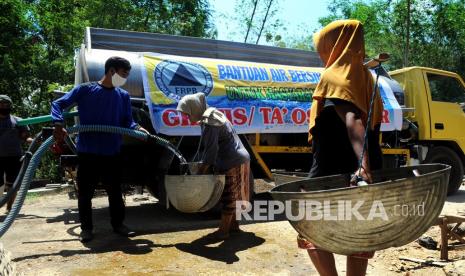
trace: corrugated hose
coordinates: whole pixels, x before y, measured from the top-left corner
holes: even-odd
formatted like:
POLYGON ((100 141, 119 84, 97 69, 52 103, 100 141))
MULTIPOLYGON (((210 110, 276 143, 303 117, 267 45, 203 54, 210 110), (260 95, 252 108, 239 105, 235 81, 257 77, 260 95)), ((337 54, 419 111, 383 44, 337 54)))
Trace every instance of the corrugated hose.
MULTIPOLYGON (((35 174, 37 168, 43 155, 54 142, 53 136, 47 138, 33 154, 32 151, 37 147, 39 134, 34 140, 24 156, 23 163, 20 173, 17 178, 13 187, 7 195, 0 199, 0 206, 3 206, 14 193, 16 188, 18 191, 17 197, 4 221, 0 225, 0 238, 4 235, 17 217, 26 197, 30 184, 35 174), (21 184, 19 187, 18 185, 21 180, 21 184)), ((135 138, 150 143, 155 143, 168 149, 179 159, 181 164, 187 164, 186 160, 174 145, 173 145, 167 140, 161 137, 136 130, 112 126, 98 125, 79 125, 67 128, 68 135, 69 134, 84 132, 101 132, 119 134, 135 138)))

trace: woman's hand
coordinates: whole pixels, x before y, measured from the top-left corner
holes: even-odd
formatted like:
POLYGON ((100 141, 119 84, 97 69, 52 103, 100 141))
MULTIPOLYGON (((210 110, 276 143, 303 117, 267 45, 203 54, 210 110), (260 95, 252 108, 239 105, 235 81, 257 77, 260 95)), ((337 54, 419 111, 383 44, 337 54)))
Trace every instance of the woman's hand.
POLYGON ((351 180, 351 183, 349 183, 353 186, 357 186, 357 182, 361 179, 364 181, 365 181, 370 184, 371 183, 373 183, 371 171, 368 169, 364 169, 363 167, 359 170, 357 169, 354 174, 351 180))
POLYGON ((197 173, 196 174, 200 175, 204 174, 208 174, 210 167, 210 165, 205 164, 201 164, 198 169, 197 173))

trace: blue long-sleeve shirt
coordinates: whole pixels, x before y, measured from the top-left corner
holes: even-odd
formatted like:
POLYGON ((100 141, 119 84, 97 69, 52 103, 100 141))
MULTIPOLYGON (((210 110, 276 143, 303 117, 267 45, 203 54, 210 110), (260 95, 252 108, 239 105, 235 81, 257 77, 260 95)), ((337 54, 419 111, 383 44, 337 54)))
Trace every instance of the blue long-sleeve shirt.
MULTIPOLYGON (((63 122, 63 110, 75 104, 78 106, 79 119, 81 125, 107 125, 134 129, 138 126, 133 120, 130 99, 128 92, 120 88, 106 88, 98 83, 87 83, 75 87, 65 95, 52 103, 51 114, 54 122, 63 122)), ((78 152, 105 155, 114 155, 119 153, 122 139, 121 135, 105 133, 82 133, 78 135, 77 148, 78 152)))

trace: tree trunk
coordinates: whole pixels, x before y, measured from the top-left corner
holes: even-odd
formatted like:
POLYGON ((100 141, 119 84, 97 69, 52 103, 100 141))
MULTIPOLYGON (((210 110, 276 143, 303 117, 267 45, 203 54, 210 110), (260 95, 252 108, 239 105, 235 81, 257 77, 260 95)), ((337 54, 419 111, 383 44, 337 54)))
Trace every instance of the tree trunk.
POLYGON ((269 11, 271 7, 273 0, 270 0, 269 4, 268 5, 266 13, 261 26, 260 31, 257 37, 256 44, 258 44, 262 32, 266 23, 266 21, 268 17, 269 11))
POLYGON ((251 17, 250 22, 248 23, 246 36, 245 37, 244 43, 247 43, 248 36, 251 28, 252 24, 256 9, 258 2, 258 0, 255 0, 254 5, 253 11, 251 17))

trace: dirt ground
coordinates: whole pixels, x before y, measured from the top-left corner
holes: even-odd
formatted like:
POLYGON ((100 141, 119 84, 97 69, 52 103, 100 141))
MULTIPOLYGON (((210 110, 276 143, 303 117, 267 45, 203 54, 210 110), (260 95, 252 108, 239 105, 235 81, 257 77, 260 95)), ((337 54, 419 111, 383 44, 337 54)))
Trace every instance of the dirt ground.
MULTIPOLYGON (((106 197, 99 196, 93 200, 94 209, 95 239, 89 243, 84 245, 78 241, 79 226, 76 200, 70 198, 66 192, 52 195, 28 196, 20 216, 7 233, 0 241, 11 253, 18 270, 26 275, 219 275, 317 275, 305 251, 296 248, 296 233, 287 221, 248 223, 241 228, 246 231, 223 242, 209 244, 204 236, 213 231, 218 223, 217 216, 213 214, 182 214, 172 209, 167 210, 152 197, 147 194, 127 196, 126 200, 127 206, 126 223, 138 232, 138 236, 131 238, 121 238, 111 231, 106 197)), ((443 269, 429 266, 422 266, 409 262, 399 260, 400 255, 414 258, 439 260, 439 250, 430 250, 420 247, 415 241, 405 246, 377 252, 375 258, 369 262, 368 275, 446 275, 443 269)), ((442 213, 453 214, 465 209, 465 186, 455 195, 448 198, 442 213)), ((465 260, 465 247, 464 250, 454 250, 449 253, 451 264, 465 260)), ((337 265, 340 275, 345 275, 345 256, 336 256, 337 265)), ((440 236, 438 227, 432 227, 426 234, 438 241, 440 236)))

